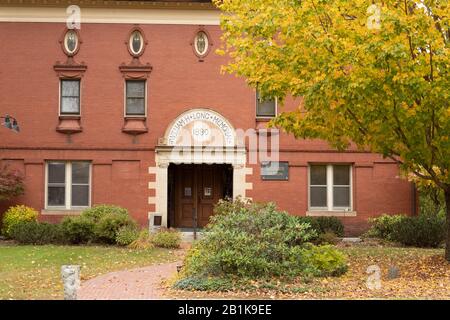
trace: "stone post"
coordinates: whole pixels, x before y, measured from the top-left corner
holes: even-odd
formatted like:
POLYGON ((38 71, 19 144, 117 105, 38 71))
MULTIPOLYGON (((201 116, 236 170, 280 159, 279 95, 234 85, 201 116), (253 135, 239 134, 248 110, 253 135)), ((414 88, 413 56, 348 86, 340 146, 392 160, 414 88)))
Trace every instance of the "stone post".
POLYGON ((61 274, 64 287, 64 300, 77 300, 77 292, 80 286, 80 265, 63 265, 61 268, 61 274))

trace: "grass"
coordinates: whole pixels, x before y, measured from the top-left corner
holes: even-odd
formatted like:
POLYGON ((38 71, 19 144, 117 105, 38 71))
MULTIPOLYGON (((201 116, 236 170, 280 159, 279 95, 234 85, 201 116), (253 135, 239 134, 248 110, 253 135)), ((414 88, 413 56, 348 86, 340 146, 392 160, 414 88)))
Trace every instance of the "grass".
POLYGON ((359 245, 345 246, 339 245, 339 249, 347 255, 349 271, 341 277, 316 278, 310 279, 296 279, 285 282, 274 278, 269 284, 265 281, 252 281, 250 286, 236 286, 231 290, 223 292, 212 292, 188 291, 169 289, 166 295, 181 298, 195 298, 246 299, 250 298, 259 299, 450 299, 450 263, 444 260, 444 249, 430 249, 359 245), (371 274, 367 272, 368 267, 374 265, 380 267, 381 288, 374 290, 367 287, 367 280, 371 274), (390 267, 396 267, 399 271, 399 276, 393 280, 388 277, 390 267))
POLYGON ((88 246, 56 246, 52 245, 38 246, 21 246, 0 244, 0 299, 62 299, 63 293, 60 271, 61 266, 65 264, 81 265, 81 279, 86 280, 109 272, 146 266, 157 263, 174 261, 179 258, 173 254, 173 250, 156 248, 148 250, 139 250, 116 247, 88 246))

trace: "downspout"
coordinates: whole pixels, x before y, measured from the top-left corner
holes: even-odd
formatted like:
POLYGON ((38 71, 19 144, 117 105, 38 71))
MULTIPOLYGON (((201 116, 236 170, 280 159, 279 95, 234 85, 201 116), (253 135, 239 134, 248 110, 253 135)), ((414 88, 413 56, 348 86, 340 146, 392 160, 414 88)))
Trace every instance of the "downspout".
POLYGON ((414 216, 418 215, 419 207, 418 197, 418 193, 417 188, 415 182, 411 183, 411 212, 412 216, 414 216))

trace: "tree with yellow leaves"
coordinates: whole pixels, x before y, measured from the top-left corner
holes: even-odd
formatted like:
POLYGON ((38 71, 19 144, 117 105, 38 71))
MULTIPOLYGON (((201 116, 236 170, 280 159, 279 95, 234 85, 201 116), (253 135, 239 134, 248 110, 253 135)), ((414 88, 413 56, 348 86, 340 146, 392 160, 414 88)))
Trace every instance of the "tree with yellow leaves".
POLYGON ((446 0, 402 0, 381 2, 358 0, 215 0, 215 4, 222 10, 223 47, 218 51, 231 57, 224 71, 245 77, 250 85, 258 88, 263 97, 277 97, 281 102, 286 96, 303 97, 303 105, 294 111, 281 113, 272 123, 299 138, 319 138, 327 140, 334 147, 341 150, 353 143, 360 148, 381 154, 398 162, 406 173, 413 174, 422 181, 432 183, 444 191, 446 200, 448 233, 445 258, 450 261, 450 64, 450 2, 446 0))

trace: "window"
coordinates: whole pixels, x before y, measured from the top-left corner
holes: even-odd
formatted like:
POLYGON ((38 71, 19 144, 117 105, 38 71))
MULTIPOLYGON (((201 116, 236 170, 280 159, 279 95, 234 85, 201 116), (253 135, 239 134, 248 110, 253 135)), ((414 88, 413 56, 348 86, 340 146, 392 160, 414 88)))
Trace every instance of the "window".
POLYGON ((71 209, 90 207, 90 163, 78 161, 74 162, 52 162, 47 162, 46 208, 71 209))
POLYGON ((142 35, 140 31, 136 30, 132 32, 132 34, 130 36, 129 43, 130 49, 132 53, 134 56, 138 56, 141 55, 144 47, 144 40, 142 35))
POLYGON ((60 80, 60 115, 80 115, 80 80, 60 80))
POLYGON ((146 114, 145 101, 146 103, 146 81, 126 80, 126 116, 145 116, 146 114))
POLYGON ((66 52, 69 56, 73 56, 76 52, 78 48, 79 43, 78 36, 75 30, 68 30, 65 35, 64 40, 64 48, 66 52))
POLYGON ((265 118, 274 117, 276 116, 276 99, 267 100, 263 100, 260 96, 258 90, 256 93, 256 116, 265 118))
POLYGON ((197 34, 194 41, 194 47, 195 51, 198 56, 205 56, 208 50, 209 44, 208 36, 207 36, 205 32, 201 31, 197 33, 197 34))
POLYGON ((351 165, 311 165, 309 172, 309 204, 310 210, 339 211, 351 211, 352 206, 351 191, 351 165))

